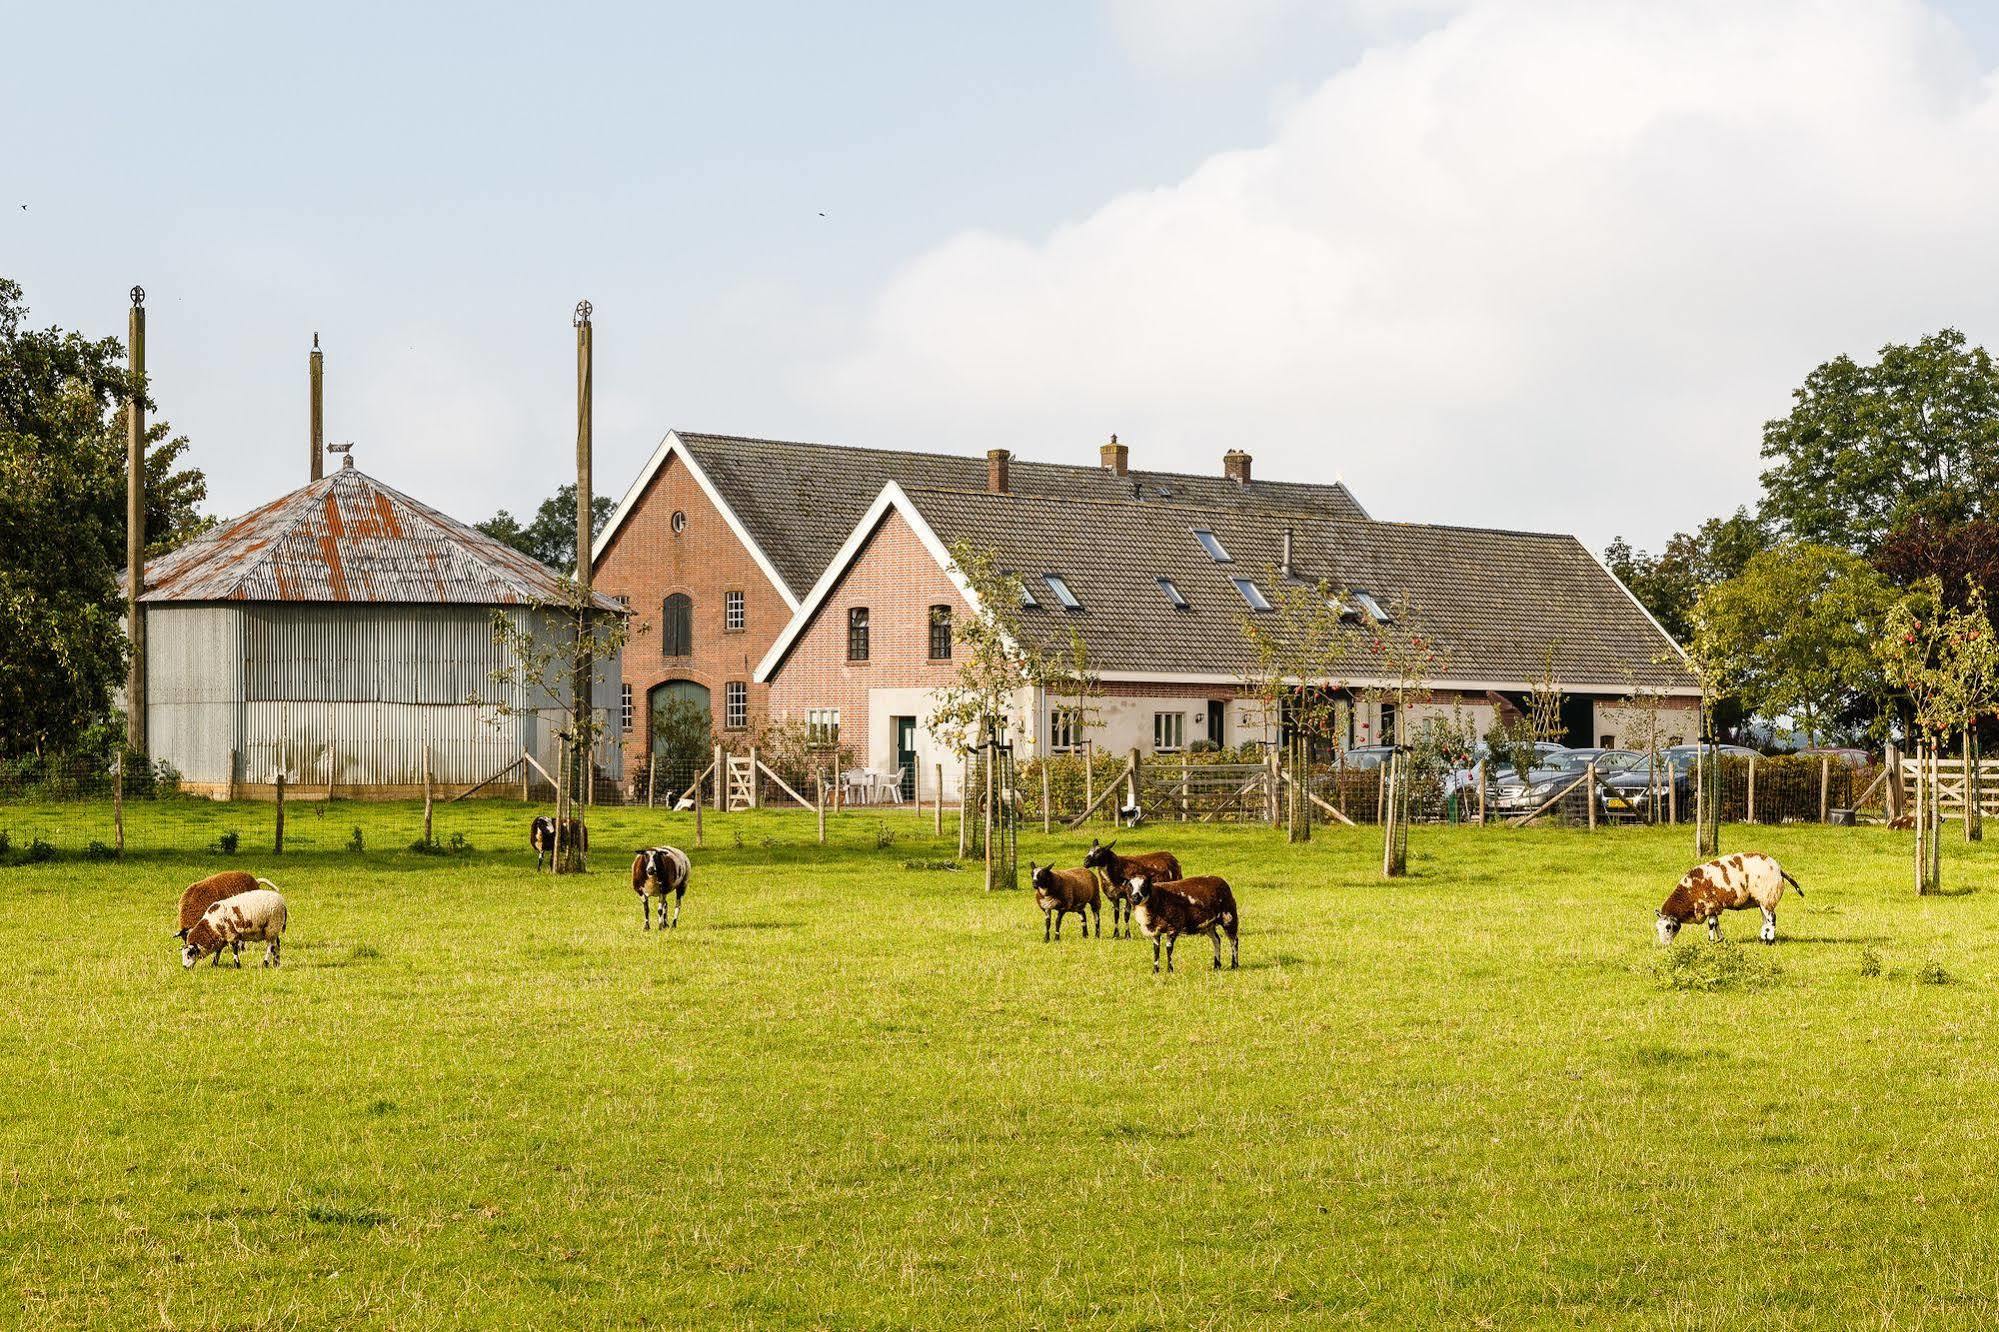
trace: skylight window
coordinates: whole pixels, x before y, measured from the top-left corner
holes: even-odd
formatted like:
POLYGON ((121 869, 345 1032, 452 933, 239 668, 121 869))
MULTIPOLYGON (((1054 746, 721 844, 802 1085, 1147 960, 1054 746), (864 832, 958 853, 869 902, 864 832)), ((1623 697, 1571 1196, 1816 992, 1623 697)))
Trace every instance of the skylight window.
POLYGON ((1189 604, 1173 580, 1168 577, 1160 576, 1156 578, 1157 584, 1165 597, 1174 608, 1180 610, 1189 610, 1189 604))
POLYGON ((1363 590, 1353 590, 1352 597, 1370 617, 1380 623, 1391 623, 1393 618, 1372 594, 1363 590))
POLYGON ((1020 581, 1020 605, 1024 608, 1039 608, 1040 604, 1023 577, 1020 581))
POLYGON ((1206 553, 1219 563, 1232 562, 1232 558, 1212 532, 1206 529, 1193 529, 1194 534, 1206 553))
POLYGON ((1259 612, 1268 612, 1273 608, 1258 586, 1249 578, 1232 578, 1232 582, 1252 610, 1259 612))
POLYGON ((1044 572, 1042 578, 1047 587, 1064 609, 1073 611, 1082 609, 1082 605, 1063 578, 1057 574, 1044 572))

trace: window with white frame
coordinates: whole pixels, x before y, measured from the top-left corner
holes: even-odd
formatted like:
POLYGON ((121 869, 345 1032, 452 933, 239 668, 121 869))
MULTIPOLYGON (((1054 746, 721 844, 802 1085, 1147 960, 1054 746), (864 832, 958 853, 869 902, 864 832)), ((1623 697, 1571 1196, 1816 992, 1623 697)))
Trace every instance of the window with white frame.
POLYGON ((1186 716, 1184 712, 1155 712, 1153 720, 1154 731, 1153 748, 1156 752, 1175 752, 1184 748, 1186 716))
POLYGON ((747 698, 747 683, 742 681, 730 681, 725 683, 725 728, 731 730, 742 730, 747 728, 748 717, 747 698))
POLYGON ((1072 752, 1079 748, 1080 734, 1078 710, 1072 707, 1054 707, 1050 713, 1050 748, 1052 752, 1072 752))
POLYGON ((1232 578, 1232 582, 1244 600, 1254 612, 1271 612, 1272 606, 1255 582, 1246 578, 1232 578))
POLYGON ((1203 549, 1216 563, 1232 563, 1231 557, 1211 530, 1195 528, 1192 532, 1203 549))
POLYGON ((745 594, 741 591, 725 591, 725 631, 743 631, 746 626, 745 594))
POLYGON ((1050 572, 1044 572, 1042 576, 1043 582, 1065 610, 1076 611, 1083 607, 1063 576, 1050 572))
POLYGON ((621 733, 629 733, 633 730, 634 713, 633 688, 628 682, 620 685, 620 703, 621 733))
POLYGON ((807 743, 817 748, 836 748, 839 742, 840 712, 838 708, 812 708, 807 710, 807 743))

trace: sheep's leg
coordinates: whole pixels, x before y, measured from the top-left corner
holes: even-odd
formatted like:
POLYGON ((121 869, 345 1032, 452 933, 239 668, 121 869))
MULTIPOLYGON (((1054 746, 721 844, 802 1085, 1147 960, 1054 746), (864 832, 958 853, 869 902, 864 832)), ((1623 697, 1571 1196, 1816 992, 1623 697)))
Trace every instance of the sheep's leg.
POLYGON ((1709 916, 1707 923, 1708 932, 1711 942, 1720 942, 1722 937, 1720 919, 1719 915, 1709 916))
POLYGON ((211 966, 219 967, 222 952, 219 946, 212 955, 211 966))
MULTIPOLYGON (((675 897, 671 927, 676 928, 681 908, 681 902, 684 897, 684 888, 675 897)), ((662 899, 662 912, 664 909, 664 903, 662 899)))
POLYGON ((1761 940, 1767 944, 1773 944, 1776 940, 1776 914, 1773 908, 1763 907, 1762 911, 1764 922, 1760 932, 1761 940))
POLYGON ((1053 916, 1053 912, 1049 910, 1044 910, 1044 943, 1050 942, 1051 936, 1051 923, 1053 916))
POLYGON ((1154 944, 1154 973, 1158 974, 1160 967, 1161 941, 1160 936, 1155 936, 1153 940, 1154 944))
POLYGON ((1230 953, 1230 969, 1239 969, 1239 936, 1237 926, 1232 922, 1229 929, 1230 953))
POLYGON ((280 939, 274 938, 268 942, 266 955, 263 965, 273 968, 277 968, 279 964, 280 939))
POLYGON ((1174 951, 1177 940, 1177 934, 1168 934, 1166 940, 1166 969, 1169 975, 1174 972, 1174 951))
POLYGON ((241 960, 242 945, 240 940, 232 940, 231 944, 232 956, 235 964, 239 969, 242 965, 241 960))
POLYGON ((1218 970, 1222 968, 1221 953, 1221 937, 1219 931, 1210 931, 1210 935, 1213 946, 1214 955, 1213 968, 1218 970))

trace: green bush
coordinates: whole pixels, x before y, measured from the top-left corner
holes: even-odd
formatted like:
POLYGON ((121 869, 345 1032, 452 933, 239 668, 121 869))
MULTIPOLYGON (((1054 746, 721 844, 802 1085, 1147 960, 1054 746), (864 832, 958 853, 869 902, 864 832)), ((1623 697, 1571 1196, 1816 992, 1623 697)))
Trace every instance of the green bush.
POLYGON ((25 863, 41 863, 54 860, 57 855, 56 847, 37 835, 21 855, 25 863))
POLYGON ((1951 974, 1939 961, 1932 959, 1924 964, 1915 977, 1919 984, 1940 986, 1952 984, 1955 978, 1951 974))
POLYGON ((220 834, 216 842, 211 849, 221 854, 234 856, 237 852, 240 844, 240 834, 234 830, 229 830, 220 834))
POLYGON ((83 852, 85 860, 102 861, 116 859, 117 851, 112 847, 97 839, 92 839, 83 852))
POLYGON ((1879 977, 1882 973, 1883 967, 1882 960, 1878 952, 1869 945, 1862 949, 1859 961, 1859 973, 1864 977, 1879 977))

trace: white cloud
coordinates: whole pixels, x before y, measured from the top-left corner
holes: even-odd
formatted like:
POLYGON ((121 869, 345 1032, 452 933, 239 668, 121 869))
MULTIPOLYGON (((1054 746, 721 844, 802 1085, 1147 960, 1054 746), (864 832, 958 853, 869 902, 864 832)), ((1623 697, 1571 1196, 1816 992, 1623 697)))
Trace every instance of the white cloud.
MULTIPOLYGON (((890 431, 973 447, 1006 442, 1032 456, 1089 457, 1099 435, 1117 429, 1144 463, 1214 469, 1225 446, 1250 448, 1262 474, 1347 478, 1377 515, 1577 530, 1595 545, 1620 529, 1646 540, 1753 497, 1760 424, 1817 361, 1957 323, 1975 338, 1999 338, 1999 258, 1984 226, 1999 205, 1999 98, 1952 28, 1915 0, 1684 0, 1499 0, 1470 4, 1422 37, 1379 45, 1286 110, 1266 145, 1209 159, 1180 182, 1120 197, 1040 240, 967 232, 918 257, 883 290, 862 340, 813 381, 822 406, 835 415, 860 411, 890 431)), ((1212 9, 1174 4, 1192 33, 1212 9)))
POLYGON ((1247 63, 1263 50, 1285 20, 1304 7, 1302 0, 1105 0, 1105 9, 1115 33, 1132 59, 1141 65, 1164 72, 1184 74, 1222 72, 1247 63))

